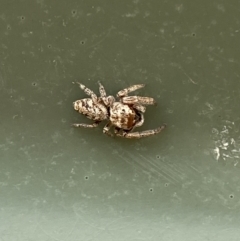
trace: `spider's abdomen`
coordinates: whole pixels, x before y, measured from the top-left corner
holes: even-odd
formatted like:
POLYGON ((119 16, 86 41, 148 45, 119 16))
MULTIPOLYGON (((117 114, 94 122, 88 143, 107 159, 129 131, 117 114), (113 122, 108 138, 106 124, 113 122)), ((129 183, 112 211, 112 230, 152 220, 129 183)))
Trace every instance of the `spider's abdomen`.
POLYGON ((92 99, 88 98, 86 98, 84 99, 78 100, 72 103, 75 110, 84 115, 88 118, 91 119, 95 121, 100 121, 104 120, 108 118, 108 113, 107 109, 103 104, 99 103, 94 103, 92 99))
POLYGON ((120 102, 115 102, 111 108, 110 109, 110 120, 113 125, 121 129, 128 130, 132 129, 135 125, 138 117, 135 111, 129 106, 124 104, 120 102))

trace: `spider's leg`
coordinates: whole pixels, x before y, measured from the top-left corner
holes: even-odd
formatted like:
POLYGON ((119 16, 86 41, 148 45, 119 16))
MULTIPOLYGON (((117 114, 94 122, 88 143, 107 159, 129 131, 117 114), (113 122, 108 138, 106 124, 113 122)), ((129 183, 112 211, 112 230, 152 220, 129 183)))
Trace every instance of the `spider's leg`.
POLYGON ((110 133, 110 129, 112 125, 111 122, 109 122, 104 126, 103 131, 103 133, 108 135, 112 137, 113 135, 114 134, 110 133))
POLYGON ((135 132, 129 133, 125 132, 116 134, 118 136, 131 139, 137 139, 150 136, 155 135, 159 133, 164 129, 165 129, 166 125, 162 125, 162 126, 156 129, 143 131, 139 132, 135 132))
POLYGON ((102 97, 106 97, 106 91, 104 87, 100 82, 101 81, 98 81, 99 87, 100 96, 102 97))
POLYGON ((106 96, 106 92, 104 86, 99 82, 101 81, 98 81, 99 85, 99 90, 101 98, 104 103, 107 107, 110 107, 113 103, 114 101, 115 103, 115 98, 112 96, 106 96))
POLYGON ((135 96, 124 96, 126 97, 122 97, 122 103, 127 104, 131 104, 135 105, 133 104, 152 105, 156 105, 156 102, 153 98, 149 97, 135 96))
MULTIPOLYGON (((139 113, 140 115, 140 120, 135 124, 134 128, 142 126, 144 122, 144 117, 143 113, 139 113)), ((133 130, 133 129, 132 128, 132 130, 133 130)))
POLYGON ((136 90, 144 87, 146 85, 144 84, 140 84, 138 85, 134 85, 119 91, 117 94, 117 97, 121 97, 125 96, 129 95, 127 94, 136 90))
POLYGON ((117 127, 114 128, 114 133, 116 134, 120 133, 121 129, 117 127))
POLYGON ((142 105, 136 104, 134 104, 133 107, 135 109, 142 113, 145 113, 146 109, 146 107, 142 105))
POLYGON ((78 82, 76 82, 79 86, 87 95, 91 96, 92 99, 94 103, 97 103, 97 97, 95 93, 84 85, 78 82))
POLYGON ((78 127, 89 128, 94 128, 98 126, 100 122, 96 122, 92 124, 79 123, 75 123, 71 125, 74 127, 78 127))

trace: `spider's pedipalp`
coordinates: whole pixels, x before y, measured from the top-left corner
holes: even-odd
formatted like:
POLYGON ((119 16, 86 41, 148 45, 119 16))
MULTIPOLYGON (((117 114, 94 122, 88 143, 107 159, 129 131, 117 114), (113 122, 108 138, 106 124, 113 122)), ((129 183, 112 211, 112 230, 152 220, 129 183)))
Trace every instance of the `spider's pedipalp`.
POLYGON ((113 135, 114 134, 110 133, 110 129, 112 125, 112 124, 113 123, 109 122, 104 126, 103 131, 103 133, 112 137, 113 135))
POLYGON ((139 127, 143 125, 144 121, 144 117, 143 113, 139 113, 140 115, 140 120, 137 122, 132 130, 137 127, 139 127))
POLYGON ((119 91, 117 94, 117 97, 120 97, 127 96, 129 93, 141 88, 142 88, 146 85, 144 84, 137 84, 139 85, 134 85, 119 91))

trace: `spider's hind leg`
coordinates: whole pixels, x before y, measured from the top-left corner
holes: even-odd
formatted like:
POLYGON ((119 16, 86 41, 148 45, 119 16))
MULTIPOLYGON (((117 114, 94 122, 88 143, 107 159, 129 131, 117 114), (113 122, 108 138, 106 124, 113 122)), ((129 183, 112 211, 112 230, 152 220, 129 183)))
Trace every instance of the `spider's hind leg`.
POLYGON ((164 129, 165 129, 166 125, 162 125, 162 126, 156 129, 148 130, 139 132, 135 132, 129 133, 125 132, 116 134, 117 136, 131 139, 137 139, 150 136, 155 135, 159 133, 164 129))
POLYGON ((102 82, 98 81, 99 87, 100 96, 102 97, 106 97, 106 91, 104 87, 101 83, 102 82))
POLYGON ((99 90, 101 98, 101 99, 105 105, 105 106, 109 107, 115 102, 115 98, 114 97, 110 95, 111 96, 107 96, 106 93, 104 86, 99 82, 101 81, 98 81, 99 85, 99 90))
POLYGON ((97 103, 97 95, 91 90, 84 85, 78 82, 76 82, 79 86, 87 95, 91 96, 92 99, 94 103, 97 103))

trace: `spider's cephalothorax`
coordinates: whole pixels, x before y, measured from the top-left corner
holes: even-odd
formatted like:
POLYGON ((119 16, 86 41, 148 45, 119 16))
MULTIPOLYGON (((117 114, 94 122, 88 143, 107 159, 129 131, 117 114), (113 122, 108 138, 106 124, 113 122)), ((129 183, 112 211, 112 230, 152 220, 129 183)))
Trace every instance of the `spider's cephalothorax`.
POLYGON ((122 90, 117 93, 117 96, 119 99, 118 103, 113 96, 107 96, 104 88, 99 81, 100 97, 97 97, 94 92, 87 88, 82 84, 78 83, 81 89, 92 98, 85 98, 87 99, 78 100, 73 103, 74 109, 88 117, 90 119, 94 120, 94 124, 73 124, 73 126, 78 127, 95 127, 102 121, 106 119, 108 122, 106 126, 104 127, 103 132, 111 136, 110 130, 111 126, 115 127, 113 132, 118 136, 128 138, 140 138, 149 136, 157 134, 161 132, 167 125, 162 125, 161 127, 151 130, 144 131, 138 132, 131 132, 135 128, 143 125, 144 121, 144 112, 146 111, 146 107, 143 105, 153 105, 156 103, 154 99, 149 97, 133 96, 128 96, 129 93, 138 89, 144 87, 144 85, 134 85, 122 90))

